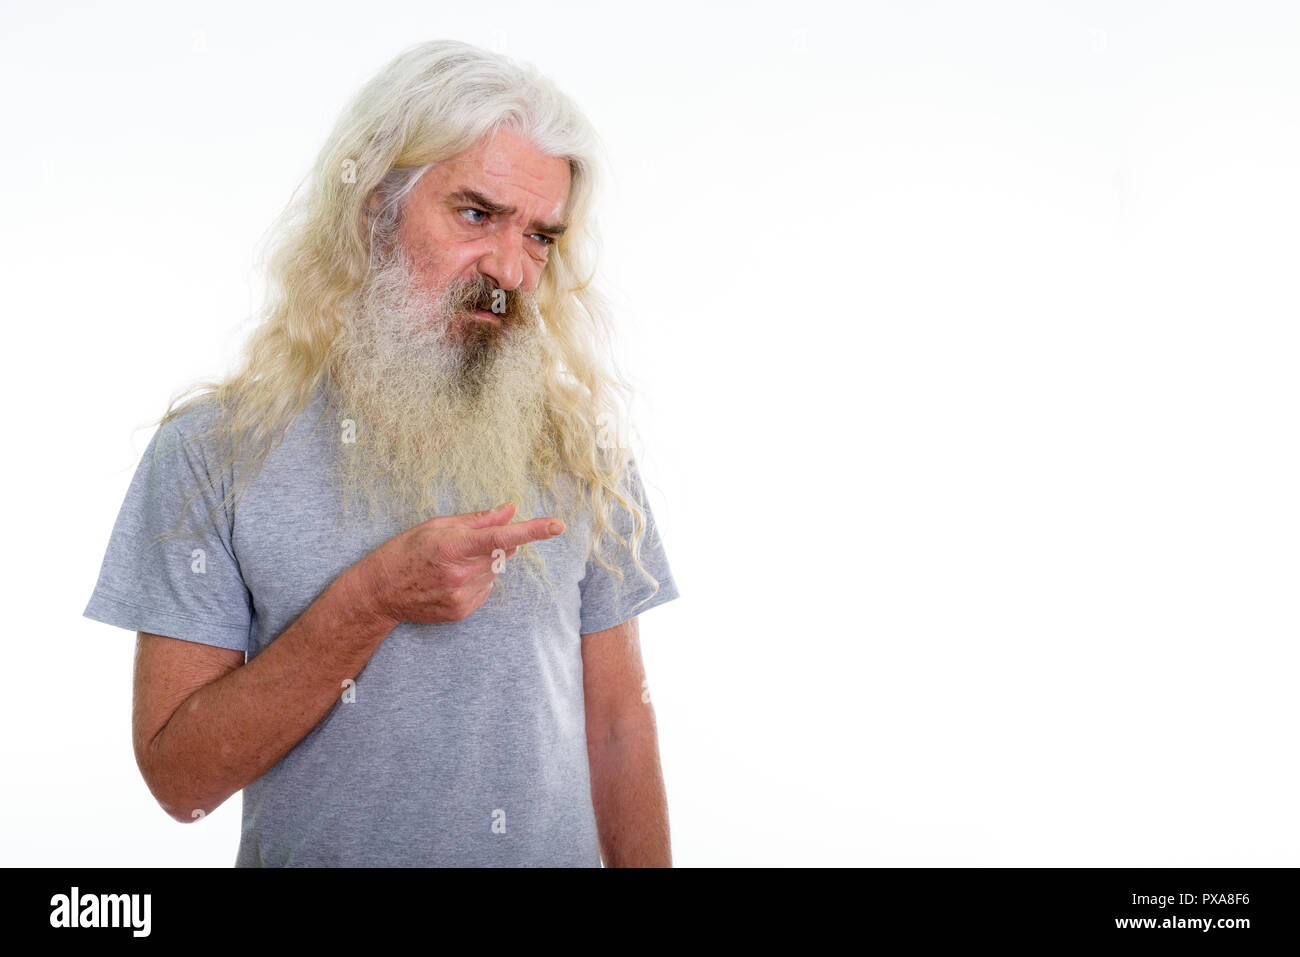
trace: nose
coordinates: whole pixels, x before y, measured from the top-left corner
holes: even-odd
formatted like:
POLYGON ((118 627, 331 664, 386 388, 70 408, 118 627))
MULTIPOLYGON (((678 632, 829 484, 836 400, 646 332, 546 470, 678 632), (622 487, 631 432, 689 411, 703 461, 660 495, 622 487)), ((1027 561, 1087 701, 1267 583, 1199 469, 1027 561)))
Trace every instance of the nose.
POLYGON ((519 288, 524 279, 524 257, 523 240, 521 236, 513 235, 513 230, 502 230, 491 238, 491 248, 480 261, 478 270, 492 280, 498 288, 508 291, 513 291, 519 288))

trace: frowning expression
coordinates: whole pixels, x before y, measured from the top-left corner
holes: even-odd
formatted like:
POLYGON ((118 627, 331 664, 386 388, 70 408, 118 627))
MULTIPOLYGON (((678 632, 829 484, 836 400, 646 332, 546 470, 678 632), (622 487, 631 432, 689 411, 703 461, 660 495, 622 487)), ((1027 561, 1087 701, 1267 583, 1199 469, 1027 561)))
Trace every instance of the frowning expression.
MULTIPOLYGON (((418 283, 435 295, 452 283, 484 277, 496 288, 504 291, 530 293, 537 289, 552 248, 565 230, 564 214, 572 182, 568 160, 544 154, 516 133, 504 129, 488 135, 473 146, 427 170, 408 197, 398 239, 417 276, 418 283)), ((490 309, 480 309, 465 317, 488 323, 499 322, 490 309)))

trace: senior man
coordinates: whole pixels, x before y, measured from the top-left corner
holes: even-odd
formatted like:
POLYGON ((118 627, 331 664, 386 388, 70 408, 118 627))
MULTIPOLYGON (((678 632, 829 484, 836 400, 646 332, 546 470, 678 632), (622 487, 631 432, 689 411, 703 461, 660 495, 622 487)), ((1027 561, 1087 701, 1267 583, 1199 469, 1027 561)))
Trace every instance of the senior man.
POLYGON ((620 436, 625 387, 600 345, 608 342, 607 306, 590 284, 596 136, 570 100, 533 69, 463 43, 425 43, 402 54, 360 91, 323 148, 305 192, 286 212, 270 264, 271 296, 238 370, 167 410, 132 480, 85 615, 137 632, 132 735, 139 769, 156 800, 178 822, 199 821, 242 788, 244 813, 236 866, 601 866, 670 866, 668 812, 635 615, 678 596, 635 463, 620 436))

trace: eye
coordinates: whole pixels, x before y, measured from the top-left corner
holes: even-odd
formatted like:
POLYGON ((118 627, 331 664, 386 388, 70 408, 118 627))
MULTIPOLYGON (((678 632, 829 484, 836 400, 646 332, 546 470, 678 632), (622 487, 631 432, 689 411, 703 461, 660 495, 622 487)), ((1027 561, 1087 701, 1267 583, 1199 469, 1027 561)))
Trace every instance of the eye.
MULTIPOLYGON (((457 211, 463 216, 468 213, 475 214, 486 217, 488 214, 483 210, 470 207, 472 208, 463 208, 457 211)), ((478 224, 484 221, 480 219, 469 219, 468 221, 474 224, 478 224)))
POLYGON ((531 234, 545 246, 549 247, 555 245, 555 240, 551 237, 541 234, 531 234))

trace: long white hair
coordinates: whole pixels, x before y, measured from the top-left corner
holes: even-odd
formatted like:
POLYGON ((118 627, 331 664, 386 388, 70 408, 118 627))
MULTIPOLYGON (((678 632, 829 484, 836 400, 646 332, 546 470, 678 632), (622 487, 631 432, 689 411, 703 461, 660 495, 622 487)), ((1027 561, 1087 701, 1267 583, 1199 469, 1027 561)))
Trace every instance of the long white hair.
POLYGON ((621 570, 602 555, 602 539, 607 535, 629 549, 636 567, 657 592, 659 585, 639 559, 647 518, 631 482, 630 449, 607 439, 610 424, 624 415, 631 392, 612 360, 609 302, 592 286, 597 242, 592 213, 599 163, 599 140, 575 103, 533 67, 455 40, 420 43, 402 53, 363 87, 344 111, 305 182, 271 232, 267 302, 246 345, 240 368, 228 377, 191 386, 173 398, 160 424, 198 402, 211 403, 218 414, 203 436, 216 435, 227 465, 239 463, 226 501, 236 502, 287 428, 328 376, 331 349, 343 320, 342 307, 373 267, 377 240, 395 235, 405 200, 428 166, 454 156, 500 128, 519 134, 545 154, 567 158, 571 172, 566 231, 551 250, 536 293, 550 348, 546 365, 547 416, 554 461, 538 463, 539 474, 573 478, 592 517, 588 554, 621 578, 621 570), (630 540, 618 533, 612 514, 620 506, 632 516, 630 540), (373 214, 367 207, 372 194, 380 200, 373 214))

